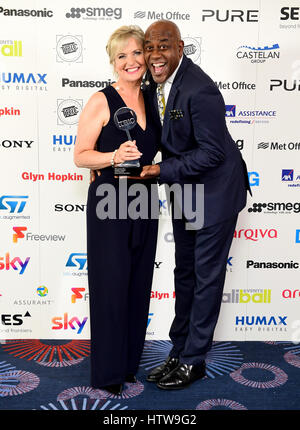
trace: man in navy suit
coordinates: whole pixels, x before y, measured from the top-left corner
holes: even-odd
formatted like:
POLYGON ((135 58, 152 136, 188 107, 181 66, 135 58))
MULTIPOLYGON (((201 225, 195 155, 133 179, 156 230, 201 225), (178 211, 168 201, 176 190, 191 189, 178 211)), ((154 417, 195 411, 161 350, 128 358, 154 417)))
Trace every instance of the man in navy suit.
MULTIPOLYGON (((235 229, 238 214, 246 205, 247 188, 250 192, 246 166, 236 145, 228 132, 225 119, 225 105, 221 94, 211 78, 200 68, 183 54, 184 45, 178 27, 170 21, 161 20, 150 25, 145 34, 145 58, 154 82, 154 86, 159 88, 159 104, 165 107, 162 120, 162 161, 152 166, 145 166, 141 174, 144 178, 159 177, 159 184, 178 184, 183 188, 188 184, 194 188, 189 197, 194 205, 197 194, 195 190, 197 184, 204 184, 204 203, 203 224, 194 228, 187 228, 188 220, 183 202, 184 198, 173 198, 173 214, 172 218, 175 247, 175 266, 174 275, 176 302, 175 300, 175 316, 169 333, 173 346, 167 359, 147 376, 148 381, 157 383, 160 389, 177 389, 184 388, 205 375, 205 357, 212 345, 214 330, 218 319, 222 297, 228 256, 235 229), (182 218, 174 216, 174 204, 182 208, 182 218), (161 91, 165 93, 161 100, 161 91)), ((158 106, 156 91, 153 91, 154 103, 158 106)))

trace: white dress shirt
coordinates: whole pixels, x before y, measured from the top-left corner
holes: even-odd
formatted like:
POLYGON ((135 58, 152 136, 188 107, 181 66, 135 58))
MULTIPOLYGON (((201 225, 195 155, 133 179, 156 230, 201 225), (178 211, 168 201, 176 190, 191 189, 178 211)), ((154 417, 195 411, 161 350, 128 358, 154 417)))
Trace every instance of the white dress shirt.
POLYGON ((183 57, 182 56, 177 67, 173 73, 166 81, 163 85, 163 89, 165 101, 165 105, 167 105, 167 102, 168 98, 171 88, 172 85, 177 72, 181 64, 182 60, 183 57))

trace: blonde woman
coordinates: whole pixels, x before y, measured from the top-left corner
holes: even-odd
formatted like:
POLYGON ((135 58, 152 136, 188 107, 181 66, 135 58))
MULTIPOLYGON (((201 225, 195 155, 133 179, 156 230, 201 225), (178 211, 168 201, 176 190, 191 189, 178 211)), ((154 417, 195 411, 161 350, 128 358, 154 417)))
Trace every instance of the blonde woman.
MULTIPOLYGON (((136 383, 136 374, 143 348, 146 330, 156 247, 157 231, 157 219, 99 219, 96 212, 96 206, 104 198, 96 194, 97 187, 102 184, 112 184, 116 193, 116 204, 118 204, 119 185, 122 180, 115 177, 113 167, 127 160, 139 159, 141 166, 151 164, 156 154, 160 140, 160 125, 153 107, 141 90, 141 82, 146 69, 143 51, 144 32, 136 26, 123 26, 112 33, 107 45, 108 56, 117 76, 117 81, 110 86, 92 95, 82 112, 79 123, 74 155, 75 164, 79 167, 101 171, 89 186, 87 206, 87 242, 91 337, 91 385, 95 388, 103 389, 120 396, 125 382, 136 383), (137 125, 130 131, 133 141, 128 140, 124 131, 117 129, 113 117, 117 109, 126 106, 135 111, 137 118, 137 125)), ((127 179, 127 187, 137 182, 145 184, 149 189, 154 180, 127 179)))

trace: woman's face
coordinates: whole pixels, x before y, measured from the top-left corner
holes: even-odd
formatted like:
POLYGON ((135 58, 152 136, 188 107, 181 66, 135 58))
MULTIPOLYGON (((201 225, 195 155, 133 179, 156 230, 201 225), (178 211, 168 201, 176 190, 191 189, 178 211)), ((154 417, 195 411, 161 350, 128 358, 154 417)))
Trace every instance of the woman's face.
POLYGON ((142 44, 135 38, 131 37, 117 53, 115 57, 114 64, 114 70, 118 75, 119 79, 133 82, 141 79, 144 74, 146 70, 146 64, 144 59, 143 48, 142 44))

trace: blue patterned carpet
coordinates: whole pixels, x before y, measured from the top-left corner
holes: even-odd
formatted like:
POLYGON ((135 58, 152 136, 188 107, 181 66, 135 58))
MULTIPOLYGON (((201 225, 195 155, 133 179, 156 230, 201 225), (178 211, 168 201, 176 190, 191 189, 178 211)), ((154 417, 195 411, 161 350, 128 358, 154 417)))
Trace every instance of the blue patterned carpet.
POLYGON ((168 354, 170 347, 170 341, 146 341, 138 375, 138 383, 126 385, 121 397, 114 396, 102 390, 95 390, 89 386, 89 359, 90 345, 89 341, 11 340, 0 346, 0 410, 11 410, 134 410, 300 410, 300 345, 286 342, 215 342, 207 358, 207 376, 184 390, 172 391, 159 390, 156 386, 145 381, 147 372, 162 362, 168 354))

